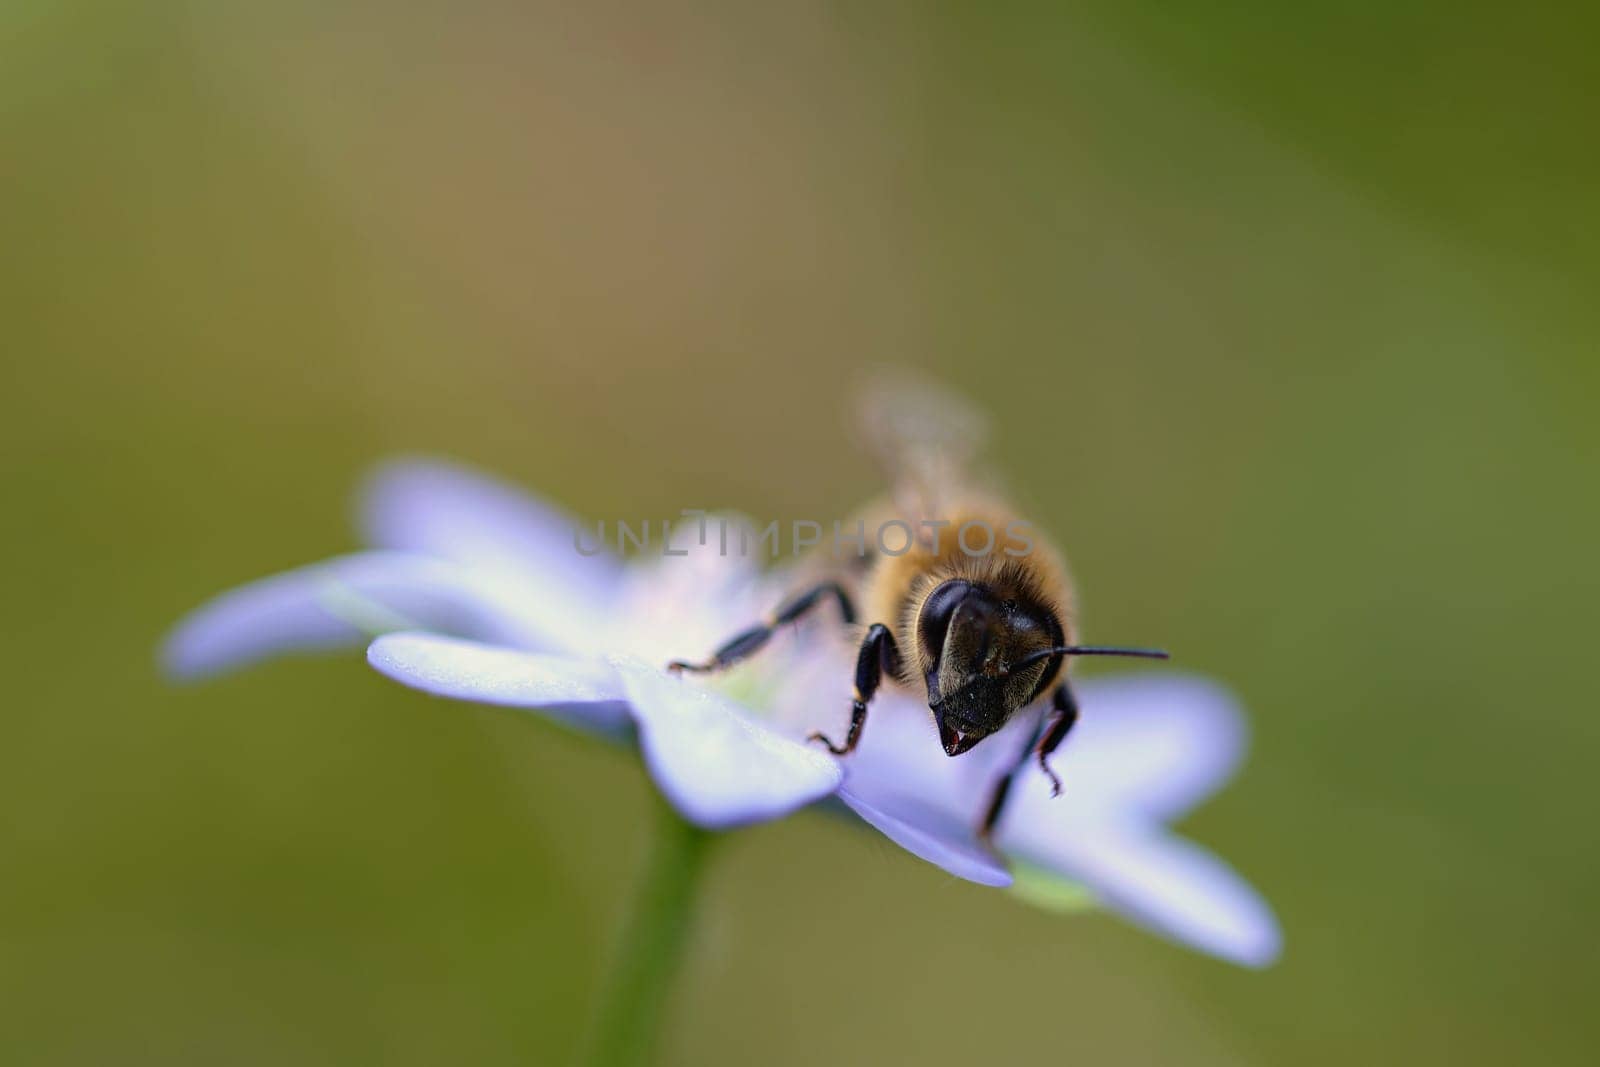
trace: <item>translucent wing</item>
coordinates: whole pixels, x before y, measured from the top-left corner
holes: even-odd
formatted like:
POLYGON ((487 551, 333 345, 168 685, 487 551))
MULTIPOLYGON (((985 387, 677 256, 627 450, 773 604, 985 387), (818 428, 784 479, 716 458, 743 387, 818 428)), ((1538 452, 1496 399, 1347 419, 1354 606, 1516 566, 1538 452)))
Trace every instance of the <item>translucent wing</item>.
POLYGON ((987 418, 963 397, 931 381, 906 372, 881 371, 868 378, 858 392, 857 417, 863 439, 883 467, 891 483, 895 505, 902 515, 930 518, 938 516, 954 490, 968 481, 969 469, 987 435, 987 418))

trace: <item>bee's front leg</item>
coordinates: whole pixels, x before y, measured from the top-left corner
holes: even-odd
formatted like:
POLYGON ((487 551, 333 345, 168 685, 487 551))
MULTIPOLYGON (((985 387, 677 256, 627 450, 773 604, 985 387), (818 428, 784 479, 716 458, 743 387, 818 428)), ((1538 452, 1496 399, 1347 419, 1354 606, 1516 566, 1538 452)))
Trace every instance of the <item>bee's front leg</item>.
POLYGON ((900 656, 893 634, 884 624, 876 623, 870 627, 859 650, 850 725, 843 745, 836 744, 819 731, 808 735, 808 740, 823 742, 834 755, 847 755, 857 747, 865 720, 868 706, 880 686, 883 673, 898 676, 900 669, 900 656))
POLYGON ((990 841, 1004 810, 1016 773, 1031 759, 1036 759, 1052 784, 1052 796, 1059 796, 1062 788, 1060 780, 1046 761, 1065 738, 1079 717, 1075 698, 1064 680, 1054 691, 1052 699, 1053 711, 1042 732, 1035 732, 1011 768, 995 785, 978 830, 978 836, 985 842, 990 841))
POLYGON ((1066 681, 1062 681, 1055 689, 1052 698, 1054 714, 1038 744, 1036 752, 1039 766, 1052 782, 1052 797, 1061 795, 1062 783, 1046 760, 1063 741, 1078 719, 1079 713, 1075 697, 1066 681))
POLYGON ((768 618, 733 637, 716 649, 708 660, 699 663, 677 660, 669 663, 667 669, 675 673, 686 671, 701 673, 722 670, 750 656, 765 645, 779 626, 798 620, 830 596, 837 600, 844 623, 848 625, 855 621, 855 609, 847 593, 839 583, 830 581, 822 583, 787 600, 768 618))

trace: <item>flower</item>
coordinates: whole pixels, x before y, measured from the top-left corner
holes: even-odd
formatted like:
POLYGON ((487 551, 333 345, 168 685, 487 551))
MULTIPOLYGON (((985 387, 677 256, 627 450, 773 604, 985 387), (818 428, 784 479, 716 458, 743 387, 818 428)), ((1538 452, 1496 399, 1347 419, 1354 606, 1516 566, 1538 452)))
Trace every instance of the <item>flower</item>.
POLYGON ((1224 863, 1165 827, 1230 778, 1243 752, 1242 718, 1228 693, 1204 679, 1164 672, 1077 683, 1082 719, 1054 760, 1067 792, 1053 803, 1046 780, 1030 762, 1020 771, 992 850, 973 833, 991 787, 1025 748, 1038 719, 1024 715, 959 759, 944 756, 923 702, 890 686, 878 692, 857 752, 840 760, 803 740, 809 730, 840 730, 849 708, 853 653, 823 620, 804 623, 730 671, 704 680, 665 672, 669 659, 703 654, 771 609, 790 588, 741 559, 686 541, 686 554, 625 564, 612 555, 579 553, 570 517, 498 483, 444 462, 413 460, 383 466, 362 493, 361 522, 371 549, 248 584, 202 606, 175 629, 164 649, 165 668, 177 678, 198 678, 283 653, 368 645, 367 660, 384 675, 437 696, 539 711, 573 728, 637 747, 654 782, 683 817, 707 829, 725 829, 782 816, 818 801, 869 824, 908 850, 966 880, 1012 889, 1038 902, 1082 902, 1070 883, 1141 925, 1220 957, 1256 967, 1271 962, 1280 951, 1279 929, 1266 903, 1224 863))

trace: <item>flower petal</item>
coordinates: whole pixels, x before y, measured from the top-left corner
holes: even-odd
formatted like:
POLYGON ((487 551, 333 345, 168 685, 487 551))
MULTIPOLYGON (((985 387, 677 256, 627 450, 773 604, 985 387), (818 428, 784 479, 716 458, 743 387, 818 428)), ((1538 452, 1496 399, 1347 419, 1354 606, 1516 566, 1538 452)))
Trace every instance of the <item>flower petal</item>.
POLYGON ((613 660, 629 695, 646 764, 662 792, 687 819, 708 829, 722 829, 782 816, 835 792, 843 777, 838 763, 819 749, 796 742, 761 725, 745 709, 689 679, 674 677, 639 660, 613 660))
MULTIPOLYGON (((904 849, 960 878, 987 886, 1004 887, 1012 883, 1012 876, 1000 858, 977 843, 970 825, 951 821, 948 815, 934 810, 922 810, 918 818, 911 820, 877 807, 846 788, 840 790, 839 799, 861 818, 904 849)), ((913 809, 906 805, 896 805, 902 815, 913 809)))
POLYGON ((183 619, 166 640, 161 656, 167 672, 178 678, 195 678, 214 674, 280 654, 359 646, 384 630, 421 627, 462 633, 507 643, 520 643, 537 637, 522 613, 466 570, 444 561, 403 553, 372 552, 339 557, 254 582, 220 595, 183 619))
POLYGON ((620 733, 628 723, 625 691, 615 671, 605 662, 531 653, 426 633, 408 632, 385 635, 373 642, 366 653, 369 663, 380 672, 406 685, 443 697, 501 706, 536 709, 580 728, 620 733))
POLYGON ((370 477, 361 496, 360 517, 364 536, 376 547, 416 552, 454 561, 482 572, 492 572, 546 622, 546 629, 570 634, 566 649, 598 651, 604 644, 600 634, 607 611, 618 592, 622 568, 617 558, 603 549, 592 555, 580 554, 575 543, 578 520, 515 488, 455 464, 429 459, 399 459, 380 466, 370 477))
POLYGON ((1244 718, 1231 694, 1220 685, 1199 677, 1173 673, 1151 672, 1074 683, 1082 717, 1051 762, 1065 783, 1062 803, 1118 810, 1134 809, 1164 821, 1185 813, 1232 777, 1244 754, 1247 734, 1244 718))
POLYGON ((1263 967, 1275 961, 1281 952, 1281 933, 1273 913, 1261 896, 1226 864, 1201 847, 1157 827, 1111 823, 1079 824, 1069 832, 1035 833, 1010 831, 1003 835, 1007 851, 1083 882, 1102 902, 1149 929, 1219 957, 1250 967, 1263 967))

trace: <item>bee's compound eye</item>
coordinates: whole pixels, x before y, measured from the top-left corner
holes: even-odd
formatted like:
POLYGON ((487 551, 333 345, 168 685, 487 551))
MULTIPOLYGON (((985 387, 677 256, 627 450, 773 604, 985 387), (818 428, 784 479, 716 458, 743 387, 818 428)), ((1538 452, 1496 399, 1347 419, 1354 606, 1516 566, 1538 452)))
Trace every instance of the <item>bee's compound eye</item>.
POLYGON ((957 578, 945 582, 934 590, 925 600, 919 614, 917 626, 917 637, 930 661, 936 663, 943 647, 952 617, 956 609, 966 598, 973 588, 969 582, 957 578))

